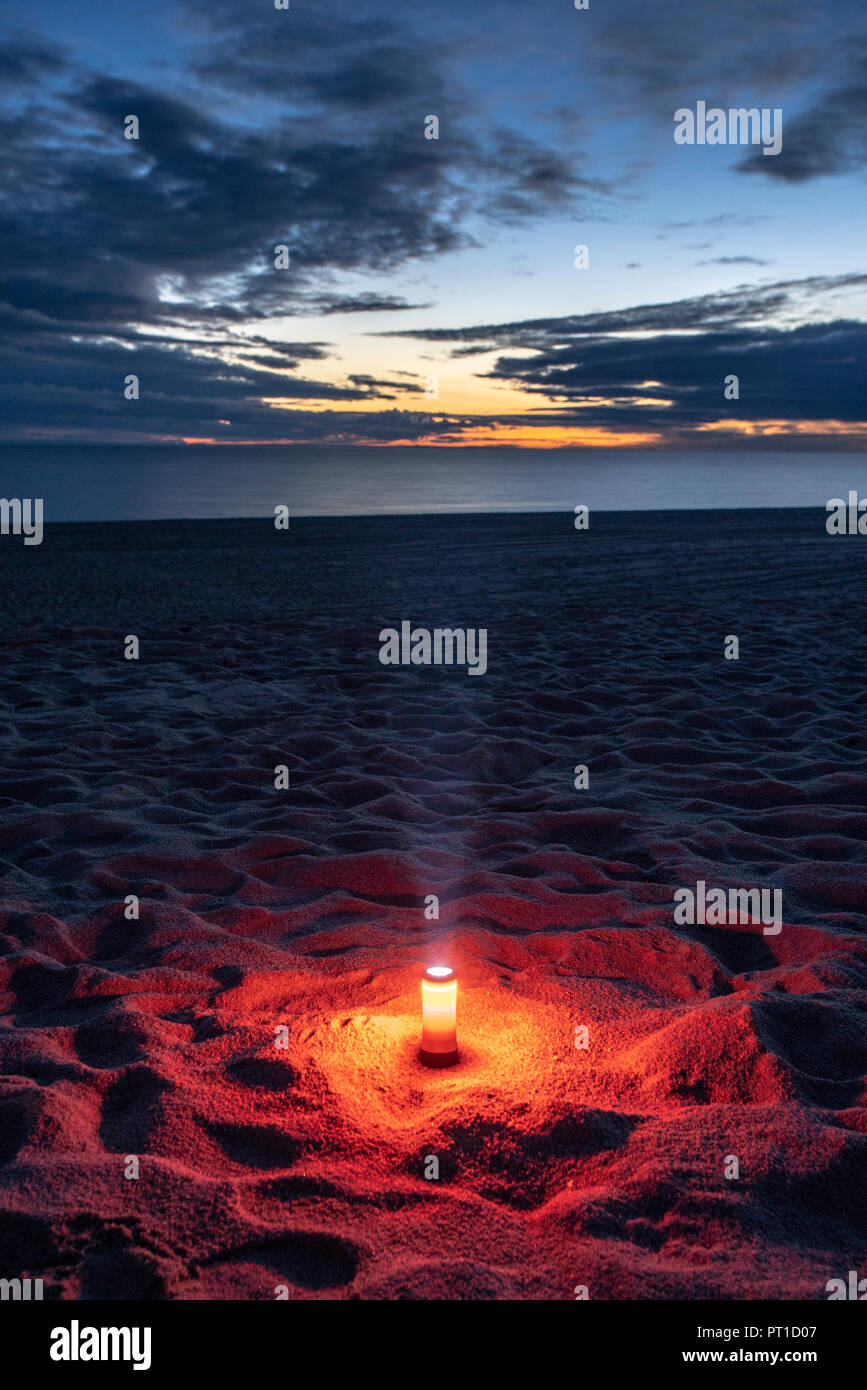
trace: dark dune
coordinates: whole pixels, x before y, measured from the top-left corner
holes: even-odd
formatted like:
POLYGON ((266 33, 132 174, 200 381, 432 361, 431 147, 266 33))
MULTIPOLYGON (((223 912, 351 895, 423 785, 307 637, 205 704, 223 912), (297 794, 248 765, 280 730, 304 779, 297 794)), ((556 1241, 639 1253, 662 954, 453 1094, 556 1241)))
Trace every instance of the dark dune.
POLYGON ((861 538, 826 536, 823 515, 796 511, 597 515, 580 535, 567 515, 300 520, 278 535, 267 521, 48 526, 42 547, 0 546, 3 664, 0 716, 0 1274, 42 1276, 51 1298, 265 1298, 435 1299, 569 1299, 580 1283, 596 1298, 824 1298, 827 1279, 867 1268, 867 707, 861 538), (380 666, 378 632, 401 623, 488 628, 488 673, 380 666), (438 1073, 418 1064, 419 967, 443 956, 459 968, 461 1064, 438 1073), (675 924, 673 891, 696 884, 782 889, 783 928, 675 924), (139 662, 121 658, 126 633, 141 638, 139 662), (722 659, 727 634, 740 636, 740 661, 722 659), (440 921, 425 920, 424 895, 440 896, 440 921), (140 896, 141 920, 124 919, 125 895, 140 896), (589 791, 572 786, 577 763, 590 767, 589 791), (275 765, 289 767, 289 789, 274 790, 275 765), (440 1158, 440 1180, 424 1179, 426 1156, 440 1158), (139 1180, 124 1178, 127 1155, 139 1157, 139 1180), (740 1178, 724 1177, 726 1155, 739 1157, 740 1178), (572 1045, 580 1024, 591 1033, 587 1051, 572 1045))

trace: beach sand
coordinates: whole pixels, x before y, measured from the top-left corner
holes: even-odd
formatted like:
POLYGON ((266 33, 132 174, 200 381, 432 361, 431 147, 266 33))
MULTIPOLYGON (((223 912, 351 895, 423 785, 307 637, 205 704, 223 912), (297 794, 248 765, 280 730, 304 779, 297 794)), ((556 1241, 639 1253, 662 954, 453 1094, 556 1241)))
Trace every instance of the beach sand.
POLYGON ((294 519, 284 534, 265 521, 48 526, 42 546, 0 541, 2 684, 0 711, 0 1275, 42 1277, 50 1299, 301 1299, 573 1299, 579 1285, 594 1299, 826 1298, 826 1280, 867 1273, 867 768, 863 538, 827 536, 822 512, 595 514, 581 533, 568 515, 294 519), (401 623, 488 629, 488 671, 380 665, 378 632, 401 623), (676 925, 673 893, 697 884, 782 890, 782 927, 676 925), (419 1064, 420 969, 443 960, 458 970, 460 1064, 435 1072, 419 1064), (123 660, 127 635, 139 636, 140 659, 123 660), (740 660, 723 659, 724 640, 739 636, 740 660), (123 915, 128 894, 140 898, 140 920, 123 915), (577 764, 589 767, 589 789, 572 785, 577 764), (439 921, 424 916, 429 894, 439 897, 439 921), (276 766, 288 767, 288 788, 274 788, 276 766))

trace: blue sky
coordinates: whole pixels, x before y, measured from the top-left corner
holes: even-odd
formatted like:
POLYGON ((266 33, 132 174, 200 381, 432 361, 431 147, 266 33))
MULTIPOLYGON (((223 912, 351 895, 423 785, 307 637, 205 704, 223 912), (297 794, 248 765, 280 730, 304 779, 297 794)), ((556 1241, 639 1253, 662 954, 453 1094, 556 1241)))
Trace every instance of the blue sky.
POLYGON ((2 115, 7 159, 0 217, 0 433, 4 439, 105 442, 198 440, 701 447, 757 440, 862 449, 867 280, 863 249, 867 147, 867 16, 860 1, 714 4, 593 0, 587 12, 559 0, 501 4, 291 3, 288 12, 245 0, 183 0, 136 9, 98 0, 57 0, 44 12, 6 8, 2 115), (696 103, 782 109, 783 152, 768 158, 752 147, 675 145, 673 111, 696 103), (123 117, 139 114, 140 140, 123 140, 123 117), (290 247, 290 269, 273 269, 273 246, 290 247), (740 399, 724 401, 723 378, 738 375, 740 399), (123 399, 127 373, 139 375, 140 399, 123 399), (438 115, 439 140, 424 140, 424 117, 438 115), (589 269, 574 268, 575 245, 589 247, 589 269))

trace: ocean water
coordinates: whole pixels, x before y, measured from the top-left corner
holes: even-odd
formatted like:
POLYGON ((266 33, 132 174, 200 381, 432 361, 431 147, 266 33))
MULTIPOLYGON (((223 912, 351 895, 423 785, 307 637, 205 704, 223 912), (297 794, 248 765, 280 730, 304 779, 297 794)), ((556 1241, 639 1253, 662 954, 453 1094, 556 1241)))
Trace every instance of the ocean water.
POLYGON ((58 521, 253 517, 273 514, 275 505, 286 504, 293 515, 358 515, 418 513, 572 511, 578 503, 603 511, 816 507, 853 489, 867 496, 867 456, 858 453, 682 452, 415 447, 365 448, 337 446, 86 446, 9 445, 0 447, 0 497, 42 497, 45 522, 58 521))

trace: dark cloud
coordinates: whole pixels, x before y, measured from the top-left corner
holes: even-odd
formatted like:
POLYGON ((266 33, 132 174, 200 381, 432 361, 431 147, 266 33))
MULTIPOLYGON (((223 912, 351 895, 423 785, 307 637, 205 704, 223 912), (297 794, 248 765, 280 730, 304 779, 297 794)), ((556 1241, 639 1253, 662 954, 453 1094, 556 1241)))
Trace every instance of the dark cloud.
POLYGON ((420 310, 430 308, 430 303, 411 303, 398 296, 375 294, 364 294, 355 296, 325 295, 316 298, 312 304, 318 314, 323 315, 402 311, 407 310, 420 310))
POLYGON ((791 120, 784 119, 782 147, 778 155, 770 157, 750 152, 737 166, 742 172, 762 174, 788 183, 797 184, 825 176, 849 173, 867 168, 867 56, 862 56, 859 64, 860 78, 849 85, 828 90, 806 110, 791 120))
MULTIPOLYGON (((718 230, 734 227, 739 229, 768 219, 766 215, 727 212, 702 218, 682 220, 671 220, 662 224, 661 230, 655 234, 656 240, 669 240, 671 233, 700 228, 714 232, 718 230)), ((701 245, 712 245, 708 242, 701 245)))
POLYGON ((543 147, 526 136, 511 130, 500 129, 495 132, 489 149, 480 162, 480 171, 493 182, 494 188, 487 205, 501 220, 511 221, 532 218, 540 207, 565 210, 574 203, 575 195, 582 189, 587 193, 610 194, 613 187, 603 179, 580 177, 574 166, 574 156, 566 151, 543 147))
POLYGON ((595 49, 601 72, 629 109, 657 107, 668 117, 672 109, 701 97, 719 105, 780 105, 772 97, 815 78, 823 79, 839 70, 845 61, 847 45, 866 32, 862 0, 836 0, 831 12, 809 0, 730 0, 722 7, 717 0, 690 0, 689 5, 650 5, 641 0, 607 0, 595 49))
POLYGON ((604 188, 579 172, 580 156, 549 150, 526 135, 482 119, 447 68, 448 45, 420 41, 404 14, 375 17, 339 0, 327 12, 295 10, 288 24, 273 10, 210 1, 189 7, 195 22, 184 82, 146 83, 84 68, 59 46, 19 34, 3 53, 6 104, 0 108, 5 173, 0 193, 0 343, 9 373, 6 426, 14 434, 30 415, 48 430, 97 425, 116 411, 117 375, 131 346, 149 388, 135 408, 143 430, 209 434, 223 417, 267 429, 275 414, 257 395, 352 401, 371 391, 291 376, 305 359, 326 357, 326 346, 274 345, 261 330, 273 318, 390 312, 423 307, 394 294, 341 288, 341 276, 381 275, 474 242, 479 218, 533 222, 604 188), (440 112, 441 140, 424 140, 424 117, 440 112), (127 116, 139 119, 140 140, 122 138, 127 116), (288 247, 289 269, 274 269, 275 247, 288 247))
POLYGON ((648 5, 639 0, 608 0, 598 38, 597 53, 600 74, 614 107, 666 123, 679 106, 693 107, 699 97, 721 107, 737 106, 781 108, 783 112, 783 148, 775 157, 751 149, 736 163, 738 171, 793 183, 855 171, 867 165, 867 18, 862 0, 837 0, 830 8, 805 0, 728 0, 723 10, 716 0, 691 0, 687 13, 679 6, 648 5), (807 109, 801 109, 804 91, 811 94, 807 109))
POLYGON ((697 425, 726 416, 755 421, 771 419, 862 421, 866 415, 863 393, 863 364, 867 355, 867 325, 845 321, 786 330, 752 329, 710 332, 699 336, 671 334, 648 341, 593 340, 529 358, 501 358, 489 375, 542 395, 555 406, 567 402, 576 407, 573 422, 638 427, 697 425), (728 403, 723 398, 724 378, 733 372, 740 378, 740 401, 728 403))
POLYGON ((375 378, 367 374, 357 374, 349 374, 348 380, 355 386, 367 390, 370 395, 391 399, 395 399, 395 392, 404 393, 422 394, 425 389, 417 384, 386 379, 375 378))
POLYGON ((8 87, 18 84, 28 85, 47 76, 62 71, 64 64, 62 48, 39 37, 10 35, 0 48, 0 82, 8 87))
MULTIPOLYGON (((216 355, 194 354, 176 344, 137 343, 134 353, 117 341, 80 341, 72 352, 50 335, 33 335, 24 343, 0 342, 0 415, 11 426, 95 431, 103 428, 110 434, 138 429, 146 436, 165 434, 209 435, 218 420, 230 418, 235 426, 261 424, 273 417, 273 410, 262 400, 283 399, 354 402, 364 399, 367 393, 357 385, 340 386, 304 377, 277 374, 258 365, 255 353, 244 362, 229 363, 216 355), (124 400, 124 380, 130 372, 140 378, 141 399, 124 400)), ((279 357, 272 365, 286 367, 279 357)))
POLYGON ((867 286, 867 274, 852 274, 778 282, 760 286, 741 286, 731 290, 687 299, 572 316, 536 319, 490 325, 449 328, 395 330, 382 336, 415 338, 430 342, 475 343, 477 351, 490 351, 492 344, 501 348, 513 346, 543 350, 554 343, 602 335, 710 329, 747 323, 768 322, 784 311, 801 312, 805 306, 833 293, 867 286))
MULTIPOLYGON (((323 360, 331 355, 328 345, 320 342, 292 342, 274 341, 264 337, 249 335, 243 341, 243 347, 259 345, 266 348, 269 356, 279 358, 309 360, 323 360)), ((239 340, 223 339, 216 343, 202 339, 202 344, 238 350, 239 340)))
POLYGON ((450 86, 443 68, 451 50, 440 42, 425 40, 408 26, 406 13, 373 15, 350 0, 332 0, 323 12, 299 7, 277 20, 268 8, 209 0, 190 0, 188 8, 202 20, 202 38, 193 60, 193 70, 209 87, 217 85, 248 98, 253 94, 291 105, 296 115, 324 109, 332 124, 348 116, 354 121, 400 107, 425 105, 425 112, 444 109, 450 86))
POLYGON ((722 256, 694 263, 699 266, 718 265, 726 266, 747 265, 753 265, 763 267, 772 263, 767 260, 747 255, 738 255, 734 256, 722 256))
POLYGON ((455 353, 489 352, 494 343, 503 353, 485 376, 545 399, 536 420, 584 426, 675 431, 729 416, 736 420, 836 420, 855 423, 865 420, 863 379, 867 348, 867 324, 843 320, 785 326, 786 319, 846 288, 867 287, 867 275, 853 275, 739 288, 722 294, 602 313, 462 328, 405 331, 402 335, 442 344, 459 343, 455 353), (731 373, 740 378, 740 401, 727 403, 723 395, 724 378, 731 373))
POLYGON ((298 347, 297 357, 316 357, 317 345, 276 345, 275 355, 256 349, 237 362, 225 361, 230 344, 220 343, 223 356, 211 355, 198 346, 195 355, 177 344, 138 340, 134 353, 120 342, 85 340, 71 353, 52 335, 34 334, 22 345, 0 338, 0 415, 12 435, 24 439, 59 435, 70 438, 107 439, 215 438, 228 440, 367 438, 388 441, 457 428, 456 420, 397 410, 359 413, 352 406, 372 398, 391 399, 391 388, 418 392, 419 387, 359 375, 340 385, 285 373, 287 363, 280 350, 298 347), (130 372, 139 377, 142 392, 139 400, 124 399, 124 382, 130 372), (291 410, 280 408, 278 401, 291 403, 291 410), (318 402, 315 411, 304 407, 318 402))

